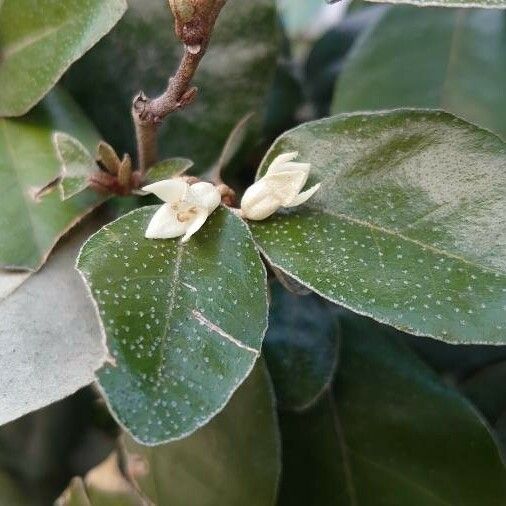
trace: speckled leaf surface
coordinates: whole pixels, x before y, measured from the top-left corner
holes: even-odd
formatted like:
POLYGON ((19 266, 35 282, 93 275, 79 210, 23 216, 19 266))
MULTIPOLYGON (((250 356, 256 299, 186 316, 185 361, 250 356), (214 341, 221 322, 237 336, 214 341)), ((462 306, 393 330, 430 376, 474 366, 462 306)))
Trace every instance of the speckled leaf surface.
POLYGON ((89 184, 89 176, 94 172, 98 170, 98 166, 90 152, 76 139, 64 133, 58 132, 53 135, 53 142, 61 167, 59 186, 62 200, 66 200, 80 193, 88 188, 89 184))
POLYGON ((66 69, 110 30, 122 16, 126 8, 126 0, 66 0, 62 2, 51 0, 5 0, 0 12, 0 88, 2 92, 0 98, 0 116, 17 116, 25 113, 38 102, 56 83, 66 69))
POLYGON ((280 490, 280 505, 313 504, 320 506, 390 506, 394 505, 431 506, 451 505, 472 506, 479 504, 499 506, 506 502, 506 472, 497 443, 487 425, 464 397, 445 383, 398 339, 382 334, 375 323, 362 318, 342 320, 340 367, 332 390, 311 410, 302 414, 283 413, 280 418, 283 447, 283 478, 280 490))
POLYGON ((185 245, 177 239, 149 240, 144 238, 144 232, 157 207, 149 206, 135 211, 106 226, 86 243, 79 257, 78 266, 98 307, 110 351, 116 362, 116 366, 108 365, 98 374, 99 383, 113 412, 122 425, 140 442, 151 445, 182 438, 206 423, 221 409, 249 373, 258 357, 266 326, 267 310, 265 271, 246 225, 230 211, 220 208, 212 214, 202 229, 185 245))
POLYGON ((291 293, 276 283, 271 288, 271 301, 269 317, 269 325, 263 349, 275 389, 278 406, 283 409, 302 410, 315 403, 331 381, 337 367, 338 324, 329 303, 314 294, 301 297, 291 293))
POLYGON ((280 440, 274 397, 267 371, 261 359, 251 374, 236 392, 225 409, 205 427, 186 439, 161 446, 150 448, 137 444, 129 438, 125 438, 129 474, 143 495, 155 504, 175 506, 206 506, 210 505, 231 506, 267 506, 275 504, 276 495, 281 468, 280 440))
POLYGON ((327 298, 341 305, 413 334, 427 335, 453 343, 505 343, 506 255, 506 145, 496 136, 443 112, 417 111, 394 111, 383 113, 342 115, 302 125, 280 137, 269 151, 260 168, 262 173, 277 154, 299 150, 299 159, 313 164, 309 184, 321 181, 322 187, 305 205, 290 212, 280 212, 265 221, 249 223, 255 240, 272 264, 327 298))
MULTIPOLYGON (((274 0, 229 0, 217 22, 209 48, 197 71, 194 82, 199 89, 195 103, 185 109, 184 113, 171 115, 161 128, 160 149, 162 157, 181 156, 195 160, 196 170, 201 173, 216 161, 228 136, 239 120, 250 111, 256 112, 251 127, 258 133, 263 118, 266 97, 270 87, 277 57, 279 32, 274 0)), ((129 0, 129 11, 108 36, 73 67, 65 78, 65 84, 95 122, 107 140, 120 152, 134 152, 134 131, 130 120, 131 98, 141 90, 151 96, 157 96, 165 89, 168 77, 174 73, 181 57, 182 46, 173 33, 173 20, 164 0, 129 0), (121 87, 110 86, 115 82, 121 82, 121 87)))
POLYGON ((492 130, 506 140, 506 95, 502 85, 506 80, 506 20, 503 14, 493 10, 463 9, 421 9, 406 6, 388 8, 355 46, 350 54, 336 88, 332 107, 333 113, 344 112, 380 110, 402 107, 424 107, 444 109, 480 126, 492 130), (395 53, 395 59, 389 56, 395 53))
POLYGON ((60 130, 70 133, 91 149, 98 141, 98 134, 93 126, 76 106, 69 96, 59 91, 52 93, 34 110, 27 116, 17 119, 0 119, 0 176, 2 183, 0 190, 0 267, 35 270, 40 267, 61 235, 101 202, 102 198, 91 192, 85 192, 65 202, 61 202, 59 191, 54 191, 49 194, 39 198, 36 193, 59 174, 60 166, 51 139, 53 130, 60 130))

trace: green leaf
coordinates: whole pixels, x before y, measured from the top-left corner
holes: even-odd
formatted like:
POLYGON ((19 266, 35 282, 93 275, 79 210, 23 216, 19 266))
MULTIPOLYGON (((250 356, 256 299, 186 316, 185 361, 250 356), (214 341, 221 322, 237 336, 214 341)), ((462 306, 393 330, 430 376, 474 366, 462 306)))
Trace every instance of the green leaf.
POLYGON ((335 373, 337 362, 337 328, 336 319, 328 304, 315 295, 300 297, 287 292, 278 284, 274 284, 271 289, 271 304, 268 329, 265 340, 264 349, 268 367, 273 380, 278 404, 282 409, 303 410, 314 404, 329 385, 335 373))
POLYGON ((462 8, 467 8, 480 7, 490 9, 501 9, 506 7, 506 0, 367 0, 365 1, 378 2, 382 2, 396 4, 409 4, 421 7, 430 7, 435 6, 439 7, 462 8))
POLYGON ((279 137, 261 164, 260 173, 264 172, 274 157, 283 152, 299 151, 299 160, 312 163, 311 185, 319 181, 323 186, 303 207, 279 213, 264 221, 249 223, 255 240, 272 264, 331 301, 413 334, 430 336, 453 343, 505 343, 504 326, 505 303, 506 231, 502 218, 506 208, 506 145, 496 136, 442 112, 405 110, 380 113, 343 115, 302 125, 279 137))
POLYGON ((337 86, 332 109, 334 113, 361 110, 381 110, 402 107, 442 108, 480 126, 490 129, 506 139, 506 96, 500 84, 506 81, 506 25, 502 14, 492 10, 418 9, 414 7, 395 7, 387 9, 356 45, 347 62, 337 86))
POLYGON ((73 267, 77 253, 82 243, 98 226, 98 222, 94 220, 87 223, 63 242, 42 270, 34 274, 9 296, 0 302, 0 382, 4 387, 0 395, 0 425, 61 399, 94 381, 94 373, 105 361, 105 350, 100 338, 100 332, 93 307, 79 278, 73 267))
POLYGON ((503 453, 503 457, 506 461, 506 411, 500 417, 494 427, 503 453))
MULTIPOLYGON (((162 157, 183 156, 194 160, 199 174, 216 161, 229 134, 240 119, 252 110, 256 112, 252 127, 257 133, 261 125, 266 96, 268 92, 277 55, 278 29, 274 0, 257 0, 251 3, 240 0, 229 0, 219 17, 208 52, 200 65, 194 81, 199 90, 196 103, 186 109, 183 114, 171 115, 161 128, 160 145, 162 157)), ((133 152, 135 135, 130 117, 132 97, 142 89, 150 96, 157 96, 165 89, 168 77, 174 73, 181 57, 182 47, 172 31, 173 19, 164 1, 130 0, 128 12, 115 30, 72 68, 65 81, 66 85, 96 123, 107 140, 120 152, 133 152), (115 82, 122 82, 121 87, 110 86, 115 82)))
POLYGON ((18 116, 27 112, 53 87, 69 66, 87 51, 114 26, 124 13, 127 6, 125 0, 86 0, 66 0, 62 3, 51 0, 4 0, 0 15, 0 86, 0 116, 18 116))
POLYGON ((460 382, 476 371, 498 361, 506 361, 506 346, 488 345, 475 345, 471 346, 464 344, 458 345, 446 343, 432 339, 400 333, 394 329, 389 328, 390 332, 394 332, 400 334, 409 341, 410 345, 419 356, 437 372, 454 383, 460 382))
POLYGON ((89 184, 89 176, 98 169, 97 163, 88 150, 76 139, 64 133, 56 132, 53 136, 53 143, 59 160, 61 164, 60 182, 59 186, 62 200, 66 200, 82 192, 88 188, 89 184))
POLYGON ((496 422, 500 416, 506 409, 506 389, 499 386, 506 385, 506 360, 490 365, 482 369, 466 379, 459 386, 463 393, 470 399, 492 424, 496 422))
POLYGON ((145 496, 155 504, 177 506, 200 506, 213 505, 228 506, 273 505, 275 501, 281 467, 279 433, 273 393, 265 366, 260 361, 249 377, 234 395, 224 410, 206 426, 187 439, 153 448, 142 447, 126 437, 130 475, 145 496))
MULTIPOLYGON (((0 470, 0 504, 8 506, 31 506, 31 501, 26 496, 21 486, 7 473, 5 473, 0 470)), ((0 2, 0 8, 1 6, 1 0, 0 2)))
POLYGON ((341 363, 333 389, 311 410, 302 414, 283 414, 280 419, 283 439, 283 480, 281 486, 281 505, 298 504, 384 506, 399 505, 428 506, 455 505, 464 506, 506 504, 506 471, 495 441, 488 427, 471 406, 457 391, 447 386, 398 339, 386 338, 374 323, 362 318, 342 320, 341 363))
POLYGON ((54 129, 68 132, 80 140, 87 147, 97 145, 98 133, 68 96, 59 91, 51 94, 33 111, 28 116, 18 119, 0 119, 0 178, 2 182, 0 190, 1 211, 0 216, 0 267, 35 270, 41 266, 60 237, 85 215, 101 203, 103 198, 90 191, 85 192, 65 202, 61 202, 58 192, 54 191, 47 195, 37 196, 37 191, 58 176, 60 164, 56 157, 51 137, 54 129))
POLYGON ((193 162, 190 160, 182 158, 171 158, 166 160, 165 160, 158 163, 149 169, 146 176, 146 184, 149 184, 163 180, 168 179, 182 175, 190 168, 193 166, 193 162))
POLYGON ((144 233, 157 207, 151 206, 136 210, 103 228, 84 245, 78 261, 78 267, 88 285, 97 305, 109 348, 117 366, 107 365, 98 374, 99 383, 113 412, 122 425, 141 443, 153 445, 185 437, 208 422, 226 403, 251 370, 258 356, 266 327, 267 311, 265 270, 245 224, 226 208, 220 208, 214 212, 200 231, 187 243, 181 243, 178 239, 150 240, 144 238, 144 233))

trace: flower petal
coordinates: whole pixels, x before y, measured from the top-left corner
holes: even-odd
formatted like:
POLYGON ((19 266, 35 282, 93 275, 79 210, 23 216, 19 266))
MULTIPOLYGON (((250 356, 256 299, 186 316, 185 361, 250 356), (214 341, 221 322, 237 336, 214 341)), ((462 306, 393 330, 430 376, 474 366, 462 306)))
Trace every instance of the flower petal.
POLYGON ((309 175, 311 165, 310 163, 300 162, 288 162, 283 165, 282 170, 277 171, 279 172, 286 172, 293 171, 298 172, 302 171, 303 172, 307 175, 309 175))
POLYGON ((302 192, 293 199, 289 204, 285 204, 284 207, 293 207, 298 206, 302 204, 308 200, 315 192, 319 190, 321 183, 318 183, 309 189, 303 192, 302 192))
POLYGON ((210 214, 207 209, 203 208, 198 208, 197 212, 195 216, 187 225, 187 229, 185 234, 182 239, 183 243, 188 241, 192 235, 196 233, 204 224, 210 214))
POLYGON ((165 239, 178 237, 184 234, 191 222, 182 222, 177 219, 177 211, 172 208, 169 204, 163 204, 156 212, 153 216, 145 232, 145 237, 149 239, 165 239))
POLYGON ((279 198, 277 198, 271 189, 268 178, 264 177, 255 183, 246 190, 241 201, 241 208, 243 217, 252 220, 262 220, 273 214, 282 204, 279 198))
POLYGON ((288 152, 277 156, 270 165, 267 170, 265 175, 271 175, 283 170, 283 165, 294 160, 298 156, 298 152, 288 152))
POLYGON ((206 182, 199 182, 190 186, 188 194, 185 200, 199 207, 207 209, 209 214, 213 212, 219 205, 221 201, 221 195, 218 189, 213 184, 206 182))
POLYGON ((294 199, 295 199, 304 185, 307 179, 307 174, 302 171, 290 171, 288 172, 279 172, 275 174, 263 177, 265 184, 268 185, 269 191, 276 199, 280 201, 282 206, 286 206, 294 199))
POLYGON ((181 179, 176 178, 172 179, 168 179, 153 183, 142 188, 142 190, 154 194, 163 201, 169 203, 174 203, 184 199, 188 192, 189 186, 186 182, 181 179))

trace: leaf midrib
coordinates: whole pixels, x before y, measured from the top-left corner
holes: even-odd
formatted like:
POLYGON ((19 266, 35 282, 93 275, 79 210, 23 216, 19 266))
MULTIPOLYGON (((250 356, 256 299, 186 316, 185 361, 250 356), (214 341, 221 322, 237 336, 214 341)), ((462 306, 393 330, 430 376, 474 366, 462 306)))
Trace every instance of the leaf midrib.
POLYGON ((360 453, 350 447, 346 441, 345 435, 340 416, 337 407, 335 395, 332 388, 328 388, 328 400, 331 411, 334 432, 341 449, 342 459, 348 494, 351 506, 358 506, 359 504, 354 483, 352 467, 349 457, 349 453, 369 464, 378 468, 391 475, 429 497, 436 500, 442 504, 448 506, 452 506, 452 504, 446 501, 424 486, 407 478, 399 472, 360 453))
POLYGON ((172 285, 171 290, 169 293, 169 299, 167 305, 166 318, 166 322, 163 333, 163 337, 160 346, 160 364, 158 368, 158 376, 161 380, 164 376, 166 349, 168 340, 167 337, 170 330, 172 314, 174 309, 177 291, 180 284, 180 271, 183 258, 184 249, 184 245, 182 242, 178 241, 174 265, 173 275, 169 277, 172 279, 172 285))
POLYGON ((17 40, 6 46, 2 49, 3 63, 6 63, 9 59, 30 48, 34 45, 47 38, 50 38, 53 34, 57 33, 72 20, 67 20, 62 24, 57 26, 47 27, 38 31, 36 33, 17 40))
MULTIPOLYGON (((418 246, 426 250, 428 250, 438 255, 444 256, 450 259, 456 260, 480 270, 485 270, 489 272, 502 277, 506 277, 506 273, 489 266, 477 264, 465 258, 453 253, 438 248, 432 245, 424 243, 416 239, 407 236, 398 232, 390 230, 379 225, 344 214, 333 212, 327 208, 321 208, 308 205, 306 207, 313 211, 326 214, 331 217, 341 219, 353 224, 359 225, 375 231, 383 233, 418 246)), ((321 184, 325 184, 325 180, 323 180, 321 184)))

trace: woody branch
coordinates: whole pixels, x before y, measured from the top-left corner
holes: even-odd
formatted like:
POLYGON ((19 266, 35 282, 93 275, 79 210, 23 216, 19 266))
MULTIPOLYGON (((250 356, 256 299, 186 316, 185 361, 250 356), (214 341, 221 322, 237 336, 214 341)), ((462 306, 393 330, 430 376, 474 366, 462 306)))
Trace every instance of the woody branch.
POLYGON ((184 52, 177 71, 169 80, 166 90, 158 97, 153 99, 146 97, 142 91, 133 100, 132 112, 136 133, 139 167, 142 174, 158 160, 157 142, 158 130, 164 118, 171 113, 187 106, 196 98, 197 90, 191 83, 199 64, 207 49, 218 16, 227 0, 168 0, 169 6, 174 14, 176 35, 184 45, 184 52))

